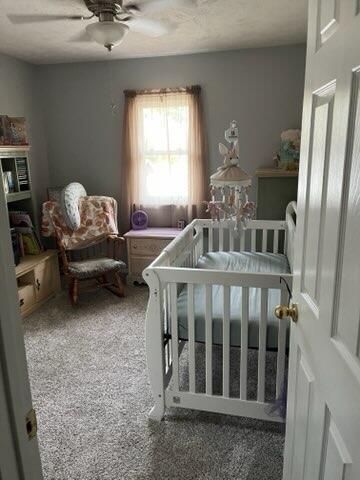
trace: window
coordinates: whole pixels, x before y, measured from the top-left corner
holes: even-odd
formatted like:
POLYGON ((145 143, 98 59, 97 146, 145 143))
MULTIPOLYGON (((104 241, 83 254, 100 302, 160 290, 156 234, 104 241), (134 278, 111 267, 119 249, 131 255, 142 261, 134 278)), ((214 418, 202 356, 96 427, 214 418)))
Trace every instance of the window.
POLYGON ((189 99, 186 93, 159 94, 140 96, 136 99, 137 109, 138 139, 139 171, 139 202, 144 205, 186 205, 189 201, 189 99))
POLYGON ((178 219, 190 221, 194 218, 201 218, 204 214, 204 200, 208 197, 207 148, 201 100, 201 87, 194 86, 157 90, 125 90, 125 94, 121 162, 120 231, 127 231, 132 212, 137 208, 144 208, 150 213, 152 222, 158 226, 176 225, 178 219))

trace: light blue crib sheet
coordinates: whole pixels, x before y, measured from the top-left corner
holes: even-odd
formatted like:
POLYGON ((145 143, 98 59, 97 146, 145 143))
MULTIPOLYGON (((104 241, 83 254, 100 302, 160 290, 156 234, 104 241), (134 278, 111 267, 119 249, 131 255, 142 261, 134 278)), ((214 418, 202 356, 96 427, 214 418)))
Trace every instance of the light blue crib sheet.
MULTIPOLYGON (((197 268, 250 273, 250 272, 291 273, 286 256, 282 254, 246 252, 211 252, 200 257, 197 268)), ((257 288, 249 288, 249 315, 248 344, 249 348, 259 348, 259 330, 261 290, 257 288)), ((230 340, 232 346, 241 346, 241 319, 242 291, 241 287, 231 287, 230 294, 230 340)), ((278 343, 278 329, 279 321, 274 314, 274 307, 280 303, 280 290, 270 289, 268 296, 267 341, 267 349, 277 349, 278 343)), ((205 342, 205 285, 194 285, 195 336, 195 342, 205 342)), ((223 287, 216 285, 212 287, 213 329, 213 343, 222 345, 223 313, 223 287)), ((184 288, 179 295, 177 304, 178 310, 179 338, 188 340, 187 315, 187 288, 184 288)), ((287 327, 287 345, 289 333, 289 321, 287 327)))

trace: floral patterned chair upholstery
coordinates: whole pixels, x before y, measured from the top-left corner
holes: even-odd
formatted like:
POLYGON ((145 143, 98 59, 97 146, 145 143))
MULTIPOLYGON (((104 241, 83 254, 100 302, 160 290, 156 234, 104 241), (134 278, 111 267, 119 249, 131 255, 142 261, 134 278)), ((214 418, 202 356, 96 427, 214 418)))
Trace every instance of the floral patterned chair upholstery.
POLYGON ((107 288, 119 296, 124 296, 124 286, 121 275, 126 269, 125 263, 118 259, 119 245, 124 242, 123 238, 118 236, 117 221, 117 204, 114 198, 102 196, 88 196, 83 186, 78 183, 71 183, 62 190, 59 201, 48 201, 43 204, 42 235, 55 237, 61 254, 64 272, 69 279, 69 293, 72 304, 77 304, 79 293, 79 282, 83 280, 95 279, 98 286, 107 288), (75 261, 71 259, 70 254, 99 244, 104 242, 107 244, 107 256, 99 256, 75 261), (114 281, 109 281, 110 276, 114 281))

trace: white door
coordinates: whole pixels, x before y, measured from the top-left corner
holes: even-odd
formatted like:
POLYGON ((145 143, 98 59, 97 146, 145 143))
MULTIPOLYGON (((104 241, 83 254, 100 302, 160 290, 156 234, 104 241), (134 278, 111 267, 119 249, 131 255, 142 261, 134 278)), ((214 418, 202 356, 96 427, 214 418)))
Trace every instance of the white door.
POLYGON ((360 0, 309 0, 308 39, 298 203, 297 236, 295 244, 294 299, 299 309, 298 323, 292 325, 287 426, 284 469, 284 480, 360 480, 360 12, 360 0))
POLYGON ((31 423, 27 422, 27 417, 32 409, 32 405, 26 363, 23 335, 20 316, 14 265, 11 246, 9 224, 4 194, 0 190, 0 480, 41 480, 42 476, 38 445, 36 437, 29 436, 31 423))

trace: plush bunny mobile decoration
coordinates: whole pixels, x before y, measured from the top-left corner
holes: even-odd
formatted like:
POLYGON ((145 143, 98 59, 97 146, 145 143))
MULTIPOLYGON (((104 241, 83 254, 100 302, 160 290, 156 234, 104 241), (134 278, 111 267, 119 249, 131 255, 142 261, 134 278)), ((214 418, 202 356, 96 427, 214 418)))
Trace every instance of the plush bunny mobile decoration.
POLYGON ((255 204, 248 201, 248 194, 251 184, 251 177, 243 170, 239 166, 239 136, 236 121, 231 121, 230 128, 225 131, 225 138, 229 146, 219 143, 219 151, 223 158, 223 163, 210 178, 210 185, 211 201, 207 203, 207 211, 215 222, 227 219, 233 219, 235 222, 235 229, 246 228, 247 223, 255 214, 255 204))

